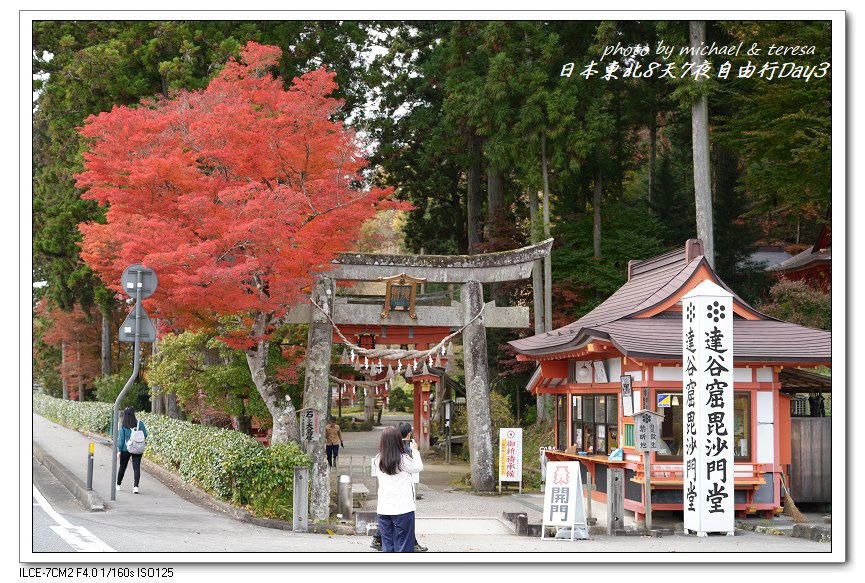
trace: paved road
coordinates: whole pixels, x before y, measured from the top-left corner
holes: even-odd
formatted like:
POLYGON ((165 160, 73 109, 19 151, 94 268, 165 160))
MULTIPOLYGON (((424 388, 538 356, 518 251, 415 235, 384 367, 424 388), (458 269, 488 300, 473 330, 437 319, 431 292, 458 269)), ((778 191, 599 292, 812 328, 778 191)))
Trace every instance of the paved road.
MULTIPOLYGON (((335 536, 277 530, 243 523, 217 509, 191 502, 145 472, 141 482, 141 494, 135 495, 125 489, 111 502, 108 489, 111 458, 108 446, 96 445, 93 489, 106 502, 107 510, 100 512, 86 511, 55 486, 40 490, 58 514, 73 527, 82 529, 121 554, 140 551, 131 558, 139 563, 175 562, 180 553, 218 553, 213 555, 198 555, 198 561, 232 552, 237 557, 266 553, 266 562, 298 561, 297 553, 312 554, 314 560, 321 560, 320 553, 376 553, 368 547, 369 538, 364 536, 335 536)), ((808 553, 829 553, 832 545, 789 537, 742 532, 734 537, 711 537, 701 539, 680 535, 659 538, 594 536, 588 541, 543 540, 504 534, 500 518, 503 511, 528 511, 532 521, 543 499, 538 495, 480 495, 430 487, 422 482, 419 490, 423 497, 418 504, 418 530, 420 542, 434 551, 449 553, 495 553, 496 561, 529 560, 534 552, 571 553, 562 556, 563 561, 582 560, 572 554, 607 552, 628 553, 690 552, 785 553, 788 561, 807 560, 808 553)), ((86 478, 86 456, 88 437, 33 415, 33 441, 84 482, 86 478)), ((21 536, 21 559, 26 562, 46 560, 64 548, 47 534, 53 531, 38 507, 33 509, 33 536, 21 536)), ((41 469, 34 468, 34 481, 40 481, 41 469)), ((346 450, 351 442, 360 447, 361 438, 349 442, 347 433, 346 450)), ((595 504, 597 516, 602 514, 600 505, 595 504)), ((97 561, 96 555, 87 554, 90 560, 97 561)))

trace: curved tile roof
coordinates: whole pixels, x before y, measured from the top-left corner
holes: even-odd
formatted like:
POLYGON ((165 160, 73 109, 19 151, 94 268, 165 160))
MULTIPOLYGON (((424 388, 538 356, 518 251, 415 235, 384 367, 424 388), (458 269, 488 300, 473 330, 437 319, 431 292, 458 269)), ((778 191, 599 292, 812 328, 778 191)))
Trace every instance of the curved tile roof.
POLYGON ((676 296, 702 265, 706 265, 715 281, 733 294, 736 301, 761 319, 748 321, 737 317, 734 321, 735 351, 737 360, 816 362, 831 362, 831 333, 776 320, 756 311, 720 280, 701 255, 685 264, 685 249, 680 249, 631 265, 631 277, 627 282, 597 307, 575 322, 551 332, 509 342, 517 352, 530 356, 549 356, 579 348, 593 339, 610 340, 625 356, 681 359, 681 316, 670 311, 647 318, 632 317, 676 296))

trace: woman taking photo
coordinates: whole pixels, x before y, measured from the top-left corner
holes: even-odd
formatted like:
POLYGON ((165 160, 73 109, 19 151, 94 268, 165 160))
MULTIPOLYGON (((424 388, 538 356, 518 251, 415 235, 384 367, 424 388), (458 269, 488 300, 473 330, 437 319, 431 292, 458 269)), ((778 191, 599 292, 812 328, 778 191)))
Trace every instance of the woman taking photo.
POLYGON ((381 534, 383 552, 413 552, 415 545, 415 498, 412 481, 412 474, 417 474, 423 470, 423 465, 416 443, 412 440, 411 445, 412 455, 406 454, 400 430, 392 426, 384 429, 381 439, 379 452, 375 459, 377 469, 378 491, 377 513, 378 517, 378 528, 381 534))

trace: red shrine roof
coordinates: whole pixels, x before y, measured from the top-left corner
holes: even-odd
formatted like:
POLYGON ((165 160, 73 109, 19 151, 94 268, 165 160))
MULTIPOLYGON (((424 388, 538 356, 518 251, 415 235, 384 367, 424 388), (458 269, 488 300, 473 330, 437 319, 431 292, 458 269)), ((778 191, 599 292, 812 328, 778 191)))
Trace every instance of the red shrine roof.
POLYGON ((593 340, 608 341, 625 356, 656 359, 681 359, 682 347, 681 296, 701 281, 710 279, 734 295, 734 316, 735 360, 751 362, 831 363, 831 333, 777 320, 757 311, 738 296, 719 278, 702 255, 702 242, 691 239, 686 247, 650 259, 629 263, 629 280, 601 304, 574 323, 553 331, 509 342, 517 352, 529 358, 544 359, 562 357, 585 346, 593 340))
MULTIPOLYGON (((769 268, 769 271, 777 272, 780 276, 794 276, 810 270, 831 270, 831 227, 829 221, 823 225, 814 245, 794 256, 780 263, 769 268)), ((830 211, 827 211, 827 222, 831 216, 830 211)))

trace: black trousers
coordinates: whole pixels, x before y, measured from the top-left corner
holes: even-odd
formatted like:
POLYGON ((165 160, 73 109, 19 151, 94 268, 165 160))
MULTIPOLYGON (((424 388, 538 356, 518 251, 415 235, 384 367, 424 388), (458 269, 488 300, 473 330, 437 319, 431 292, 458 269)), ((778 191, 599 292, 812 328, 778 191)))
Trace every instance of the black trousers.
POLYGON ((121 484, 130 459, 131 457, 132 461, 134 478, 134 487, 139 485, 142 454, 132 454, 127 451, 120 451, 120 462, 117 480, 117 485, 121 484))
POLYGON ((334 445, 326 445, 326 453, 329 466, 332 467, 335 465, 339 452, 339 443, 334 445))

